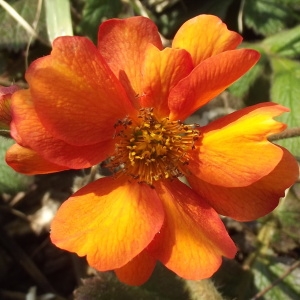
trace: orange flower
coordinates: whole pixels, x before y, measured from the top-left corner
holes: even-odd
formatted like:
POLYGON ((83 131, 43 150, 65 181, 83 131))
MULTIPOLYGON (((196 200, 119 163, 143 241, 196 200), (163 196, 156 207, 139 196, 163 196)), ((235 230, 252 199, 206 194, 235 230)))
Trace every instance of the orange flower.
POLYGON ((158 260, 180 276, 189 279, 209 278, 220 266, 222 257, 234 258, 237 248, 228 235, 218 213, 243 221, 252 220, 266 214, 276 207, 279 199, 296 178, 298 171, 296 161, 288 151, 269 142, 266 137, 283 130, 286 126, 272 119, 289 109, 273 103, 262 103, 233 113, 206 126, 184 125, 182 121, 225 89, 254 65, 260 57, 256 51, 248 49, 235 49, 242 40, 238 34, 231 31, 216 16, 202 15, 188 21, 179 29, 170 48, 163 49, 157 29, 151 20, 141 17, 106 21, 99 28, 98 49, 85 37, 62 37, 55 40, 51 54, 35 61, 26 74, 30 89, 16 92, 12 100, 13 119, 11 133, 17 143, 7 152, 7 162, 16 170, 27 173, 44 173, 62 170, 87 168, 106 160, 106 165, 115 175, 102 178, 82 188, 62 205, 52 223, 51 241, 59 247, 86 257, 89 264, 100 271, 114 270, 121 281, 134 285, 141 284, 147 280, 158 260), (178 177, 186 176, 189 186, 181 182, 178 177))
POLYGON ((11 107, 10 109, 11 103, 11 97, 14 92, 18 90, 19 90, 19 86, 13 85, 8 87, 0 86, 0 133, 2 133, 2 131, 9 131, 10 124, 11 120, 11 107))

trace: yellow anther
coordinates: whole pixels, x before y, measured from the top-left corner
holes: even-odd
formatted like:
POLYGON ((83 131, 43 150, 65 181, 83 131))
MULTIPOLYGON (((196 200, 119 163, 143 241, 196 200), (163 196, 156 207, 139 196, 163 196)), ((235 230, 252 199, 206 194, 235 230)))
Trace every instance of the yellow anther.
POLYGON ((114 156, 110 158, 109 167, 120 176, 125 174, 141 182, 145 182, 151 185, 155 181, 162 179, 170 179, 184 175, 186 166, 189 161, 188 152, 196 147, 196 142, 199 138, 199 132, 196 125, 185 125, 179 121, 169 121, 168 117, 159 121, 155 116, 152 108, 141 108, 139 117, 140 124, 135 124, 129 119, 119 120, 115 126, 124 126, 116 136, 118 139, 114 156))

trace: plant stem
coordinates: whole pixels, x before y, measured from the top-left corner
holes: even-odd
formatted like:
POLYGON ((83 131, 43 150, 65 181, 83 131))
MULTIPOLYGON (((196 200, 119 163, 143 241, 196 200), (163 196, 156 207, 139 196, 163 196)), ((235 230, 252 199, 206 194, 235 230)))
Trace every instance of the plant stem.
POLYGON ((284 139, 288 138, 299 137, 300 135, 300 127, 294 127, 296 128, 291 128, 287 129, 280 133, 272 135, 267 139, 270 141, 275 141, 284 139))

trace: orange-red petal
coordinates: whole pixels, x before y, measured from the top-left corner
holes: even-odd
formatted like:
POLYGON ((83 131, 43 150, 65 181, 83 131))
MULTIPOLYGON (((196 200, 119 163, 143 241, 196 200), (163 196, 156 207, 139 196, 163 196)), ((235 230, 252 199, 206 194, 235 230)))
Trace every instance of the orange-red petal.
POLYGON ((254 220, 267 214, 273 210, 278 204, 279 198, 284 196, 285 190, 295 182, 298 176, 299 170, 298 164, 294 158, 286 149, 282 148, 283 152, 283 156, 280 162, 271 173, 258 181, 248 186, 244 187, 231 188, 213 185, 206 182, 194 176, 189 176, 188 180, 192 188, 220 214, 225 215, 240 221, 249 221, 254 220))
POLYGON ((8 87, 0 86, 0 129, 8 130, 9 132, 9 128, 11 120, 11 100, 12 94, 21 88, 16 85, 13 85, 8 87))
POLYGON ((239 49, 237 50, 230 50, 213 56, 205 60, 196 67, 190 74, 190 75, 183 79, 171 90, 168 101, 170 110, 171 111, 170 118, 173 120, 184 120, 195 111, 226 89, 226 88, 243 75, 258 61, 260 55, 257 51, 248 49, 239 49))
POLYGON ((130 182, 125 179, 117 179, 106 177, 87 185, 76 193, 60 207, 52 223, 51 230, 51 240, 57 246, 68 251, 75 252, 80 256, 87 256, 88 261, 91 266, 101 271, 116 269, 122 267, 144 250, 146 246, 150 243, 155 235, 161 228, 164 218, 163 208, 155 190, 147 185, 137 183, 136 181, 130 182))
POLYGON ((202 136, 196 144, 196 149, 190 152, 190 162, 188 167, 195 176, 211 184, 227 187, 238 187, 247 186, 257 181, 272 172, 281 160, 283 155, 283 150, 279 147, 269 142, 267 138, 269 135, 280 132, 286 128, 285 124, 275 121, 273 118, 289 110, 277 104, 268 102, 259 104, 242 109, 215 121, 200 129, 202 136))
POLYGON ((25 148, 17 144, 15 144, 9 148, 6 153, 6 163, 16 171, 27 175, 44 174, 52 173, 61 171, 69 169, 68 167, 60 166, 50 162, 46 160, 37 153, 29 148, 25 148))
POLYGON ((170 112, 168 105, 168 101, 167 101, 170 90, 183 78, 187 76, 193 70, 193 64, 189 53, 182 49, 176 49, 166 48, 161 51, 154 46, 150 44, 147 49, 146 54, 146 59, 143 65, 142 95, 140 95, 139 99, 141 107, 153 107, 156 115, 160 117, 168 117, 170 112))
MULTIPOLYGON (((28 90, 23 90, 15 93, 12 98, 12 105, 13 121, 11 124, 11 134, 16 141, 23 146, 32 149, 47 160, 55 164, 65 166, 71 169, 78 169, 91 167, 93 165, 97 164, 107 158, 107 156, 113 152, 114 148, 114 144, 112 139, 106 141, 100 142, 96 144, 78 147, 69 144, 52 136, 43 126, 40 121, 33 106, 30 93, 28 90)), ((32 172, 38 173, 38 169, 36 170, 33 169, 32 172)))
POLYGON ((143 251, 121 268, 114 270, 119 280, 126 284, 135 286, 140 285, 144 283, 148 280, 152 273, 155 267, 156 263, 156 259, 149 255, 147 251, 143 251))
POLYGON ((39 59, 32 63, 25 75, 30 87, 30 91, 35 108, 40 120, 44 126, 53 136, 66 142, 78 146, 95 144, 111 138, 114 133, 114 125, 118 119, 123 119, 132 109, 131 105, 122 86, 109 68, 96 47, 87 38, 81 37, 60 37, 55 40, 53 44, 53 49, 50 55, 39 59))
POLYGON ((170 269, 180 276, 187 279, 196 280, 210 277, 219 267, 222 261, 222 255, 231 258, 235 256, 236 252, 236 248, 233 242, 230 238, 224 226, 217 213, 190 188, 178 180, 166 181, 160 184, 155 185, 158 193, 163 203, 165 212, 165 221, 162 228, 148 248, 149 252, 158 259, 170 269))
POLYGON ((162 44, 156 25, 148 18, 138 16, 125 19, 114 19, 103 22, 99 27, 98 38, 98 46, 99 50, 111 69, 122 84, 126 91, 129 97, 136 107, 139 107, 136 97, 137 96, 142 94, 141 85, 143 79, 142 68, 143 63, 147 58, 145 54, 149 43, 155 45, 158 49, 162 49, 162 44))
POLYGON ((191 54, 195 66, 204 60, 212 56, 228 50, 233 50, 241 43, 242 37, 238 33, 228 30, 226 25, 218 17, 211 15, 200 15, 189 20, 183 24, 175 35, 172 45, 173 48, 178 48, 187 50, 191 54))

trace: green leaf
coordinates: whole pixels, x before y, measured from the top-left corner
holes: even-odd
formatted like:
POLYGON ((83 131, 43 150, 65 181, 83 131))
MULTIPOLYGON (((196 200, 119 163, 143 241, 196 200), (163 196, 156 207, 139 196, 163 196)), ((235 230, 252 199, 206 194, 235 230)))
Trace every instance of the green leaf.
MULTIPOLYGON (((277 119, 287 124, 291 128, 300 126, 300 80, 300 63, 292 60, 278 57, 271 58, 271 62, 273 70, 271 92, 271 100, 289 108, 290 112, 284 114, 277 119)), ((294 137, 281 140, 275 142, 278 144, 285 147, 296 156, 300 157, 300 137, 294 137)))
POLYGON ((256 33, 268 36, 278 32, 287 27, 294 24, 298 17, 296 15, 295 10, 297 7, 297 3, 295 0, 291 1, 283 0, 253 0, 249 1, 245 1, 244 13, 246 25, 254 30, 256 33))
POLYGON ((15 142, 12 140, 6 139, 2 137, 0 137, 0 192, 3 193, 3 192, 12 194, 22 190, 26 189, 33 179, 33 177, 23 175, 16 172, 6 164, 5 160, 5 156, 6 150, 15 142))
POLYGON ((199 8, 201 11, 201 13, 212 14, 219 16, 221 19, 225 19, 227 11, 227 10, 231 4, 232 4, 233 0, 221 0, 223 1, 217 0, 212 0, 208 1, 197 1, 195 6, 199 8))
POLYGON ((264 47, 267 51, 268 52, 279 54, 282 56, 293 58, 299 56, 300 54, 300 25, 297 26, 291 29, 282 31, 281 32, 270 37, 265 39, 262 43, 262 47, 264 47))
POLYGON ((198 281, 194 280, 187 280, 186 283, 187 288, 190 293, 191 297, 191 299, 196 300, 210 299, 213 300, 222 300, 224 299, 218 291, 213 283, 213 281, 209 279, 203 279, 198 281))
POLYGON ((150 12, 152 11, 156 12, 152 15, 156 18, 155 21, 159 28, 160 33, 165 37, 169 39, 172 39, 178 29, 183 23, 189 19, 194 17, 200 14, 212 14, 217 16, 221 18, 221 19, 225 19, 227 14, 228 9, 233 2, 233 0, 229 0, 191 1, 184 1, 186 2, 176 0, 170 1, 154 0, 152 1, 147 1, 147 8, 149 7, 150 12))
MULTIPOLYGON (((289 269, 289 265, 282 263, 279 258, 271 255, 260 255, 256 260, 253 266, 253 269, 255 286, 261 291, 268 287, 276 280, 281 276, 289 269)), ((282 280, 280 280, 278 284, 272 287, 269 291, 264 294, 264 300, 289 300, 300 299, 300 287, 299 282, 300 274, 300 270, 299 268, 295 270, 282 280)))
POLYGON ((78 29, 81 34, 87 35, 95 42, 97 41, 97 37, 98 29, 99 25, 105 20, 110 18, 117 17, 121 10, 122 6, 120 0, 86 0, 83 10, 82 20, 79 25, 78 29))
POLYGON ((252 44, 243 44, 243 47, 257 50, 261 53, 261 57, 257 64, 255 65, 244 75, 232 85, 229 87, 229 91, 234 95, 237 97, 244 97, 248 92, 250 88, 257 79, 262 75, 266 65, 268 62, 268 56, 264 53, 262 49, 256 45, 252 44))
MULTIPOLYGON (((0 49, 6 49, 10 50, 17 51, 25 47, 29 40, 30 36, 26 30, 5 10, 0 5, 0 49)), ((19 0, 15 1, 7 1, 7 3, 25 19, 31 27, 35 20, 38 4, 38 0, 19 0)), ((45 24, 43 14, 41 14, 36 32, 44 34, 45 32, 45 24)))
MULTIPOLYGON (((299 282, 300 270, 295 270, 287 276, 283 276, 294 262, 292 258, 288 261, 276 256, 276 254, 272 249, 274 238, 274 236, 282 231, 273 215, 268 216, 270 217, 265 218, 265 222, 259 230, 257 238, 260 246, 256 252, 251 254, 252 258, 251 268, 253 275, 255 287, 261 292, 268 288, 276 281, 278 283, 269 290, 264 292, 263 299, 266 300, 290 300, 299 299, 300 295, 300 287, 299 282)), ((257 294, 257 292, 253 292, 252 298, 257 294)))
POLYGON ((300 242, 300 225, 299 221, 300 217, 300 183, 295 183, 293 187, 289 191, 286 196, 282 200, 279 205, 274 212, 279 221, 281 225, 282 231, 295 241, 298 245, 300 242))
POLYGON ((73 34, 72 22, 70 8, 70 4, 69 0, 45 0, 45 8, 46 14, 47 30, 49 39, 51 44, 55 38, 61 36, 72 36, 73 34))

